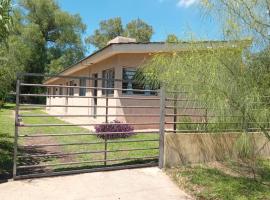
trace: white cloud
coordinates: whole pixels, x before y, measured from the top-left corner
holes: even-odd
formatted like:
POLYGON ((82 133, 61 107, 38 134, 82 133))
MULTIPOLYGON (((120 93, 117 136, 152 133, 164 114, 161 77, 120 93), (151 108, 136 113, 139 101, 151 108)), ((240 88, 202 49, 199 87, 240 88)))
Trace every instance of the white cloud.
POLYGON ((198 0, 179 0, 179 3, 178 1, 177 6, 182 7, 188 8, 189 7, 198 2, 198 0))

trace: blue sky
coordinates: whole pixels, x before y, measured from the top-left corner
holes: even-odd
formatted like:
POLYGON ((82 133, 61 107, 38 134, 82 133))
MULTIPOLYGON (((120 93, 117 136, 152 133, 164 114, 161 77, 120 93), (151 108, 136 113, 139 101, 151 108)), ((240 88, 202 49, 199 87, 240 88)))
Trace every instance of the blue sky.
MULTIPOLYGON (((59 3, 62 9, 73 14, 78 13, 81 15, 83 21, 87 26, 87 30, 85 36, 92 34, 95 29, 97 29, 100 21, 114 17, 121 17, 124 25, 133 19, 139 18, 145 21, 149 24, 153 26, 155 32, 152 38, 152 41, 164 41, 164 40, 168 34, 172 33, 185 40, 189 39, 192 33, 196 39, 211 40, 215 40, 222 39, 222 35, 219 28, 219 23, 204 14, 199 7, 198 0, 58 0, 59 3)), ((90 52, 95 49, 90 48, 90 52)))

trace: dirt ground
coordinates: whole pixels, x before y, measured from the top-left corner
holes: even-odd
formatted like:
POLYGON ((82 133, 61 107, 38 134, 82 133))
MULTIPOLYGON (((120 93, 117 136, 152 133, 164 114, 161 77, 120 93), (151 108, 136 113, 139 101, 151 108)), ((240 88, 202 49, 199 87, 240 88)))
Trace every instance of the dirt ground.
POLYGON ((15 181, 0 184, 0 199, 3 200, 53 200, 57 199, 66 200, 184 200, 191 199, 188 195, 179 189, 169 178, 166 174, 156 167, 151 168, 147 168, 101 172, 90 173, 75 175, 47 178, 43 178, 27 180, 15 181))

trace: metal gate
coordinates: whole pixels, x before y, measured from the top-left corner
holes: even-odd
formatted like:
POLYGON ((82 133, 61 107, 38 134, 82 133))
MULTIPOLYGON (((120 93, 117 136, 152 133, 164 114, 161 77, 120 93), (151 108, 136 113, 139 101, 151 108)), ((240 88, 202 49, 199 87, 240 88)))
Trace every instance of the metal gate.
POLYGON ((165 99, 163 89, 157 89, 133 88, 122 80, 114 78, 114 75, 107 72, 100 77, 96 74, 90 77, 34 74, 19 74, 17 78, 16 93, 14 160, 13 178, 18 179, 100 171, 133 168, 151 166, 163 167, 163 156, 165 116, 165 99))

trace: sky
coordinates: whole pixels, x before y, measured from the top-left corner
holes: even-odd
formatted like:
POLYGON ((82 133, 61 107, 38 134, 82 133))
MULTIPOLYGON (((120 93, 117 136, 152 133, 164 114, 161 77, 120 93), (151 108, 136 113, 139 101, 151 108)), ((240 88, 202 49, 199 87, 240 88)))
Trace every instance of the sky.
MULTIPOLYGON (((115 17, 121 17, 123 25, 134 19, 140 18, 152 26, 154 30, 154 33, 151 41, 165 41, 167 34, 174 34, 183 40, 187 40, 191 38, 191 36, 196 39, 209 40, 217 40, 222 39, 222 35, 220 31, 220 27, 219 23, 207 15, 201 10, 198 1, 200 0, 58 0, 59 3, 62 9, 73 14, 80 14, 83 22, 88 26, 84 37, 91 35, 99 26, 100 21, 115 17)), ((89 52, 96 50, 92 47, 89 50, 89 52)))

